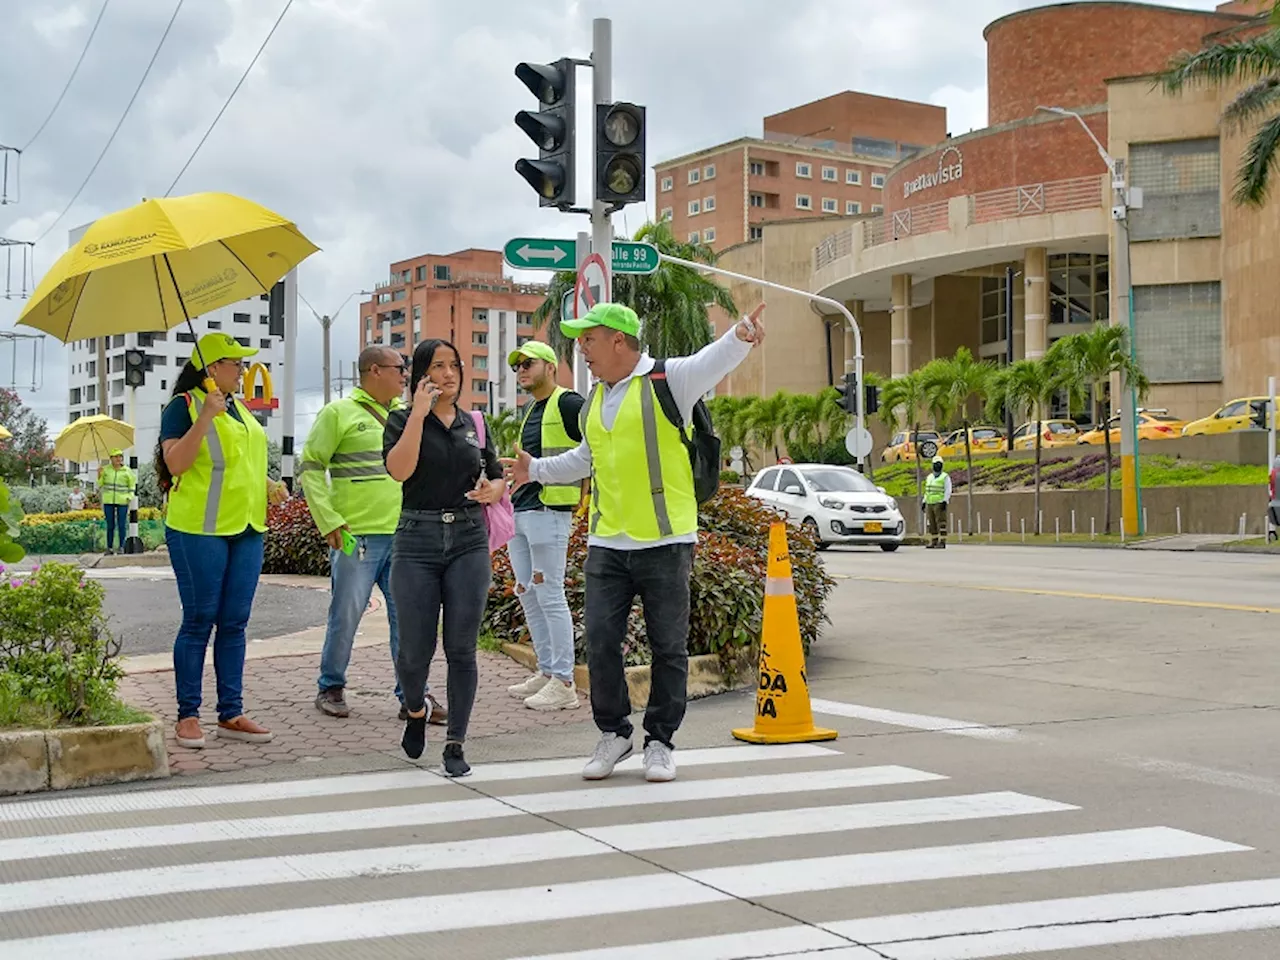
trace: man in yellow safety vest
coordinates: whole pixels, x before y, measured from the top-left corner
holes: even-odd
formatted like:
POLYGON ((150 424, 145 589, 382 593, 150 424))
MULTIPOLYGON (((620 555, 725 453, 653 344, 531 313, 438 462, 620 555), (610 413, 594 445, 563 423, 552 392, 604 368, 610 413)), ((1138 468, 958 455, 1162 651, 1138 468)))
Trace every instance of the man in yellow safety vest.
POLYGON ((97 478, 106 525, 106 554, 114 553, 116 535, 118 534, 120 550, 124 550, 127 535, 129 506, 134 496, 136 479, 132 471, 124 465, 123 451, 119 449, 110 450, 110 462, 99 467, 97 478))
MULTIPOLYGON (((585 566, 586 588, 584 619, 594 720, 603 735, 583 771, 584 780, 605 779, 633 750, 630 700, 622 651, 630 612, 637 593, 643 602, 652 659, 650 695, 645 716, 644 770, 647 781, 662 782, 676 778, 672 739, 685 715, 691 570, 697 537, 697 503, 690 457, 676 425, 663 413, 654 388, 655 360, 641 350, 639 320, 632 308, 610 302, 593 307, 582 319, 561 322, 561 332, 578 340, 584 360, 598 379, 583 410, 583 443, 565 454, 535 460, 525 451, 503 462, 515 488, 530 482, 557 485, 592 477, 589 548, 585 566)), ((764 336, 762 305, 694 356, 668 359, 663 373, 683 421, 690 424, 695 403, 740 364, 764 336)))
POLYGON ((932 472, 926 477, 924 487, 924 501, 928 526, 932 538, 927 549, 945 549, 948 523, 948 505, 952 495, 952 485, 950 476, 944 469, 943 459, 939 456, 934 456, 932 463, 932 472))

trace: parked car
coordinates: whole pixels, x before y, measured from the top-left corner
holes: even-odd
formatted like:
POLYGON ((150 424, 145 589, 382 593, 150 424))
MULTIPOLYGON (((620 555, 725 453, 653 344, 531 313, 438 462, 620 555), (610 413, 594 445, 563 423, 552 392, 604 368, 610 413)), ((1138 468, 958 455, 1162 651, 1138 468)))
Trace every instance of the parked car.
POLYGON ((905 522, 894 499, 856 470, 846 467, 822 464, 794 464, 768 468, 760 472, 746 492, 783 513, 789 521, 805 526, 817 537, 820 549, 826 549, 833 543, 875 544, 888 553, 897 549, 905 536, 905 522))
POLYGON ((922 448, 921 453, 925 459, 930 459, 935 455, 940 439, 938 432, 931 430, 921 430, 916 434, 917 442, 908 441, 909 431, 898 432, 892 437, 881 455, 885 463, 912 461, 916 460, 916 450, 917 444, 922 448))
MULTIPOLYGON (((1138 440, 1152 440, 1173 439, 1181 436, 1185 421, 1169 415, 1166 410, 1140 410, 1137 416, 1138 440)), ((1076 442, 1080 444, 1101 445, 1105 442, 1101 428, 1095 428, 1080 435, 1076 442)), ((1118 414, 1113 416, 1107 422, 1112 444, 1119 444, 1121 436, 1121 418, 1118 414)))
POLYGON ((1251 428, 1255 404, 1267 404, 1268 397, 1249 397, 1232 400, 1209 416, 1187 423, 1182 430, 1182 436, 1191 436, 1224 433, 1251 428))
MULTIPOLYGON (((1041 420, 1041 449, 1075 445, 1081 434, 1080 427, 1072 420, 1064 419, 1041 420)), ((1014 434, 1013 450, 1035 450, 1036 423, 1032 421, 1019 426, 1014 434)))
MULTIPOLYGON (((999 428, 987 426, 975 426, 969 428, 970 440, 970 449, 975 456, 979 455, 1004 452, 1006 448, 1006 441, 1003 433, 999 428)), ((937 453, 945 459, 965 457, 965 429, 959 429, 948 435, 940 444, 937 453)))

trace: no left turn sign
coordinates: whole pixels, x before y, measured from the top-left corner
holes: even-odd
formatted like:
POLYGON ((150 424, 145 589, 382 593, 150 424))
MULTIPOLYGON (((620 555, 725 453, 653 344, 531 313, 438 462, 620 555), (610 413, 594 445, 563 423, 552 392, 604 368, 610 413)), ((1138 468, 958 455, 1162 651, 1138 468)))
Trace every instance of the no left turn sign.
POLYGON ((607 269, 602 256, 593 253, 587 257, 579 271, 574 293, 574 307, 575 317, 580 318, 586 315, 590 308, 606 298, 607 284, 607 269))

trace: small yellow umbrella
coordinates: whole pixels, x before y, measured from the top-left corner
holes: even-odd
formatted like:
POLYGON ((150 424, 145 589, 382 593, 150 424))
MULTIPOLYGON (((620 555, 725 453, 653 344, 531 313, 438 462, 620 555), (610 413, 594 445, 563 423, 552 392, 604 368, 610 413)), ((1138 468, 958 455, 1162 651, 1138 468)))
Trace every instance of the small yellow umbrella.
POLYGON ((151 199, 93 222, 76 244, 59 258, 36 288, 16 322, 47 332, 63 342, 131 332, 162 332, 189 321, 192 317, 269 291, 289 270, 318 250, 293 223, 249 200, 225 193, 202 193, 176 198, 151 199))
POLYGON ((92 415, 79 418, 61 431, 54 443, 54 454, 59 458, 79 463, 107 460, 111 450, 133 447, 135 436, 133 425, 104 415, 92 415))
POLYGON ((8 439, 12 437, 12 433, 0 424, 0 440, 8 439))

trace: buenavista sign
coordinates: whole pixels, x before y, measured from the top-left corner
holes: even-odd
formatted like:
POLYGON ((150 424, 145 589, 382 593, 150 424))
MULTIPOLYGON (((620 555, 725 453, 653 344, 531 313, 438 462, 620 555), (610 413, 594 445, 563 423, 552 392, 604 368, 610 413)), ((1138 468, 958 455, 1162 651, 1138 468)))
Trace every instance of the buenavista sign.
POLYGON ((909 198, 912 194, 944 184, 963 179, 963 156, 958 147, 948 146, 938 156, 937 170, 924 173, 903 183, 904 198, 909 198))

